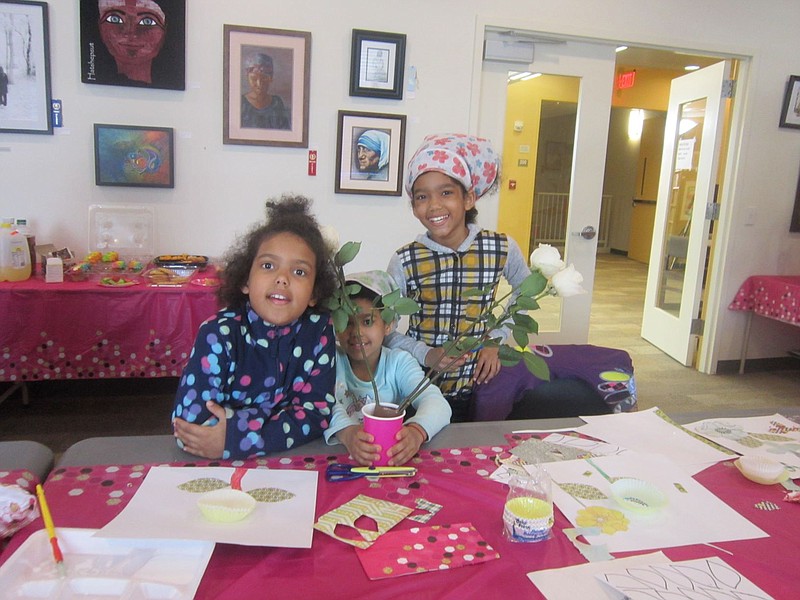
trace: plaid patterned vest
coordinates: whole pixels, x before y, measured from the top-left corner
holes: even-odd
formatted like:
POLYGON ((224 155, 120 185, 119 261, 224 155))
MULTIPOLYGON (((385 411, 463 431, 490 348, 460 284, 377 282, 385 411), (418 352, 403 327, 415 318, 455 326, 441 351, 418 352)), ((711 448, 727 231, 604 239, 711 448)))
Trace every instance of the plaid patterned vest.
MULTIPOLYGON (((416 241, 400 248, 397 252, 402 264, 407 285, 407 295, 420 303, 421 310, 409 318, 408 336, 432 346, 442 346, 448 339, 466 331, 472 335, 481 335, 486 328, 483 324, 470 321, 482 313, 492 300, 506 264, 508 255, 508 240, 506 235, 482 229, 466 251, 444 253, 431 249, 416 241), (463 297, 463 291, 470 288, 484 288, 491 285, 491 292, 485 296, 463 297)), ((447 373, 437 382, 444 395, 451 395, 469 388, 477 357, 473 358, 457 371, 447 373)))

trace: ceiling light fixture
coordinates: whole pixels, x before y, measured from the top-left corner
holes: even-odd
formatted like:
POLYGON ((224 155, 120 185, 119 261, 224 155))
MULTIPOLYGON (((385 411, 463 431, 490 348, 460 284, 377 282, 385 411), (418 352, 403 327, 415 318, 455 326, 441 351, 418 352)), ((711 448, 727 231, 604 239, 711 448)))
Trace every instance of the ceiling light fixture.
POLYGON ((616 46, 615 52, 619 53, 629 48, 625 45, 621 45, 617 47, 616 46))
POLYGON ((644 110, 640 109, 632 109, 629 114, 628 125, 628 136, 630 141, 638 141, 641 139, 644 117, 644 110))
POLYGON ((700 69, 700 66, 698 65, 688 65, 684 67, 685 72, 686 71, 695 71, 700 69))

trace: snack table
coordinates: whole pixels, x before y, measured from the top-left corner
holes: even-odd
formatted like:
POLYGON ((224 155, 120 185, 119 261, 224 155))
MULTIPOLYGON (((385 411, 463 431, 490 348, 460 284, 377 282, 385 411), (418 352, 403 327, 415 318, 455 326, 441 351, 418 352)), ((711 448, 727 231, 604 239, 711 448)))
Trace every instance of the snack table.
POLYGON ((748 311, 740 358, 739 374, 743 373, 745 365, 753 314, 796 326, 800 326, 800 276, 762 275, 748 277, 738 291, 734 299, 728 307, 731 310, 748 311))
MULTIPOLYGON (((127 287, 104 287, 97 281, 46 283, 38 275, 24 282, 0 282, 0 381, 24 382, 52 379, 70 379, 179 376, 191 350, 199 325, 217 312, 216 288, 189 284, 178 287, 152 287, 143 282, 127 287)), ((207 277, 203 271, 195 277, 207 277)))
MULTIPOLYGON (((578 422, 566 420, 453 423, 420 452, 413 462, 419 473, 411 478, 327 482, 323 474, 328 463, 345 460, 341 446, 326 446, 318 441, 279 455, 232 463, 251 468, 314 470, 319 474, 315 518, 361 494, 411 507, 419 497, 443 506, 427 525, 470 524, 501 558, 463 567, 373 580, 368 579, 353 547, 315 530, 311 549, 276 548, 217 544, 197 591, 196 598, 243 598, 268 592, 270 598, 437 598, 543 598, 526 576, 528 572, 586 562, 561 531, 570 525, 557 509, 551 540, 534 544, 515 544, 502 536, 502 512, 508 488, 487 478, 496 468, 495 458, 530 435, 511 433, 516 429, 544 429, 578 422)), ((766 538, 668 548, 663 551, 672 561, 718 556, 775 598, 789 598, 796 589, 796 541, 800 535, 800 520, 794 514, 800 507, 781 501, 785 490, 779 486, 761 486, 745 480, 727 460, 703 471, 694 478, 771 536, 766 538), (771 500, 779 509, 763 510, 756 506, 771 500)), ((147 462, 127 464, 74 463, 79 454, 68 452, 49 477, 44 487, 56 527, 102 528, 131 500, 149 468, 159 463, 175 466, 231 466, 231 462, 194 459, 168 445, 170 436, 148 436, 141 445, 152 448, 154 441, 164 452, 162 462, 147 454, 147 462)), ((43 528, 39 519, 15 535, 0 559, 1 563, 33 532, 43 528)), ((404 520, 395 528, 406 529, 420 525, 404 520)))

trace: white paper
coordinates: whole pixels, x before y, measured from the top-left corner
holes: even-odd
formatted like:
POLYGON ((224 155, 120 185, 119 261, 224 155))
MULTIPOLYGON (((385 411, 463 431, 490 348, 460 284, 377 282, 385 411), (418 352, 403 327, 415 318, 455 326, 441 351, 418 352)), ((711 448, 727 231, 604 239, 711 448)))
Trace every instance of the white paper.
POLYGON ((156 466, 151 468, 134 496, 120 514, 98 532, 97 536, 113 538, 159 538, 205 540, 216 542, 255 546, 310 548, 312 544, 317 482, 317 471, 248 469, 241 483, 243 491, 264 488, 278 488, 293 493, 295 497, 279 502, 257 502, 254 511, 241 521, 230 523, 214 523, 204 518, 196 503, 201 494, 180 490, 178 486, 191 480, 203 478, 215 478, 229 482, 235 469, 224 467, 176 467, 156 466))
POLYGON ((746 456, 761 456, 783 463, 792 473, 792 477, 800 477, 800 425, 777 413, 773 415, 738 418, 717 418, 698 421, 684 426, 689 430, 733 451, 746 456))
POLYGON ((555 433, 544 438, 545 441, 555 444, 563 445, 579 449, 594 456, 602 456, 625 453, 628 449, 620 446, 579 437, 572 435, 566 435, 555 433))
POLYGON ((553 500, 568 520, 576 526, 589 526, 578 522, 579 511, 588 507, 601 507, 622 513, 627 520, 627 529, 585 536, 586 541, 592 545, 606 544, 609 552, 638 551, 705 543, 768 537, 765 533, 727 505, 664 456, 631 452, 620 455, 592 458, 593 467, 587 460, 578 460, 549 463, 547 469, 553 482, 553 500), (598 467, 610 478, 633 478, 643 480, 657 487, 667 498, 667 504, 652 515, 631 512, 619 505, 613 498, 608 480, 599 472, 598 467), (563 489, 558 484, 582 484, 591 486, 606 498, 577 498, 563 489))
POLYGON ((607 569, 602 575, 598 575, 599 580, 619 591, 619 597, 628 600, 652 600, 656 598, 662 598, 694 600, 700 598, 711 600, 725 600, 745 598, 749 600, 772 600, 770 596, 731 567, 721 558, 712 556, 708 558, 690 560, 658 565, 629 565, 617 560, 602 563, 607 569))
POLYGON ((715 463, 736 457, 725 453, 700 440, 696 439, 685 431, 660 417, 656 407, 645 411, 597 416, 581 417, 588 423, 578 429, 580 433, 639 452, 655 453, 665 455, 693 475, 715 463))
POLYGON ((619 597, 611 594, 606 589, 596 577, 614 568, 622 569, 669 563, 669 559, 661 552, 649 554, 607 561, 593 562, 572 566, 533 572, 526 574, 530 580, 548 600, 563 600, 586 599, 596 600, 619 597))

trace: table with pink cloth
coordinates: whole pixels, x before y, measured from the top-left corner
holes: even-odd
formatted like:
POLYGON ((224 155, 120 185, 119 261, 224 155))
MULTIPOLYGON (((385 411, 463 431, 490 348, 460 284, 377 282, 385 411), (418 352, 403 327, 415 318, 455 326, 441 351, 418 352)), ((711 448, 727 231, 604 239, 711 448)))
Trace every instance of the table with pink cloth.
POLYGON ((748 311, 740 358, 740 373, 744 372, 753 314, 796 326, 800 326, 800 276, 776 275, 756 275, 747 278, 728 307, 731 310, 748 311))
MULTIPOLYGON (((216 546, 195 598, 236 599, 268 594, 269 598, 379 598, 543 598, 525 574, 531 571, 586 562, 561 531, 570 524, 558 511, 551 539, 535 544, 514 544, 502 536, 502 513, 507 491, 506 486, 488 479, 498 455, 507 456, 508 449, 522 438, 508 434, 503 445, 422 451, 413 461, 419 472, 412 478, 327 482, 323 474, 328 463, 345 460, 343 455, 304 455, 246 460, 244 466, 254 468, 315 470, 319 473, 316 518, 361 494, 412 507, 418 497, 443 506, 427 525, 470 523, 501 558, 458 568, 369 581, 353 547, 315 530, 311 549, 257 547, 220 544, 216 546)), ((797 541, 800 537, 800 505, 783 502, 785 491, 780 485, 762 486, 746 481, 728 460, 697 474, 696 479, 768 534, 768 538, 664 549, 665 554, 674 561, 717 555, 772 596, 785 599, 797 593, 797 541), (763 511, 764 502, 772 503, 776 508, 763 511)), ((57 467, 44 484, 54 521, 60 527, 101 528, 123 509, 134 495, 151 464, 57 467)), ((8 549, 0 557, 2 563, 27 536, 43 527, 40 519, 15 535, 8 549)), ((204 460, 191 463, 172 463, 172 466, 231 466, 229 462, 204 460)), ((404 519, 394 529, 408 529, 420 524, 404 519)))
POLYGON ((216 288, 187 284, 181 287, 150 287, 143 282, 129 287, 103 287, 96 281, 47 283, 38 275, 25 281, 0 283, 0 381, 25 382, 53 379, 69 379, 179 376, 191 350, 199 324, 217 312, 216 288))

